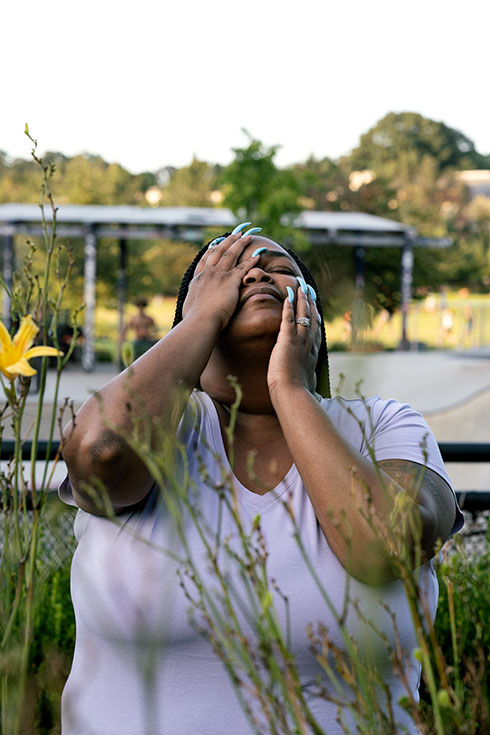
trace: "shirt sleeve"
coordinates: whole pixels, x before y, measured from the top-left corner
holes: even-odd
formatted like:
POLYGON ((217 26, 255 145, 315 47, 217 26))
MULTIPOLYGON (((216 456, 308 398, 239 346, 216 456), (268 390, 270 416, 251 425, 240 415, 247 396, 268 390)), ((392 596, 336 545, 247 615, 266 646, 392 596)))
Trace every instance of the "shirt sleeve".
MULTIPOLYGON (((178 428, 177 441, 184 446, 189 453, 191 448, 190 443, 194 434, 199 433, 199 428, 202 422, 203 412, 203 400, 197 390, 193 391, 185 408, 178 428)), ((58 497, 66 504, 74 507, 78 507, 74 499, 69 475, 67 474, 58 487, 58 497)))
POLYGON ((464 517, 459 507, 451 482, 444 466, 438 444, 433 433, 422 415, 408 404, 403 404, 393 399, 385 400, 378 398, 368 403, 368 411, 366 431, 366 446, 369 454, 374 456, 378 461, 388 459, 403 459, 415 462, 425 466, 437 473, 447 482, 453 493, 456 510, 455 520, 451 534, 455 533, 461 529, 464 523, 464 517))
POLYGON ((58 488, 58 495, 61 500, 66 504, 74 507, 78 507, 73 497, 72 489, 70 481, 68 473, 60 484, 58 488))

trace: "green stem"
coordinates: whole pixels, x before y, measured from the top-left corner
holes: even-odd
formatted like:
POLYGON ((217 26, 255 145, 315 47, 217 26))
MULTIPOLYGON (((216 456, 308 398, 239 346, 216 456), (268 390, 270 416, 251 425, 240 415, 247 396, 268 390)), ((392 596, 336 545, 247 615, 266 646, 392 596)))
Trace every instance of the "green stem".
MULTIPOLYGON (((26 617, 25 621, 24 634, 20 666, 19 689, 18 695, 20 703, 24 701, 26 691, 29 662, 30 645, 32 636, 35 580, 38 533, 38 529, 40 518, 40 513, 38 509, 34 508, 33 513, 31 540, 27 562, 25 582, 26 595, 25 604, 25 613, 26 617)), ((17 712, 17 721, 15 731, 15 735, 22 735, 20 730, 23 708, 21 705, 17 712)))

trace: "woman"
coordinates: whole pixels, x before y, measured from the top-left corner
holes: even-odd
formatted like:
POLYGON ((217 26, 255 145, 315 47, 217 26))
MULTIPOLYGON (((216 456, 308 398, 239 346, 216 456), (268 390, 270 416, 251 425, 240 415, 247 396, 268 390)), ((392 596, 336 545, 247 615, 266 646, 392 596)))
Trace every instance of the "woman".
MULTIPOLYGON (((202 527, 219 540, 217 549, 229 548, 237 534, 232 512, 222 512, 221 500, 231 493, 246 536, 259 524, 269 578, 287 605, 276 604, 279 621, 288 632, 302 688, 301 701, 308 713, 306 732, 344 733, 338 717, 354 732, 355 694, 343 683, 332 689, 310 648, 306 627, 320 623, 336 649, 345 649, 344 627, 366 656, 375 634, 384 651, 375 656, 380 682, 381 709, 409 733, 416 732, 411 719, 397 703, 402 695, 416 698, 421 666, 410 656, 417 645, 404 588, 392 559, 413 548, 414 565, 423 562, 418 579, 430 617, 435 615, 437 584, 430 561, 436 545, 463 523, 433 436, 418 412, 393 400, 332 400, 318 395, 328 389, 328 363, 319 296, 314 282, 295 255, 253 230, 242 234, 246 223, 201 251, 183 280, 173 329, 131 367, 130 376, 121 373, 87 401, 64 433, 64 455, 70 477, 61 488, 62 498, 79 506, 75 530, 79 543, 73 563, 72 592, 77 621, 77 641, 73 667, 64 694, 63 735, 164 734, 244 735, 253 732, 251 721, 262 724, 264 732, 294 732, 294 705, 275 730, 260 698, 260 686, 254 691, 236 675, 229 676, 223 663, 188 619, 189 587, 179 582, 179 552, 192 559, 191 584, 202 579, 212 588, 220 559, 208 551, 190 514, 183 513, 178 525, 168 510, 167 492, 157 492, 146 464, 128 447, 136 433, 145 442, 141 416, 149 414, 155 445, 162 427, 175 432, 186 452, 175 473, 187 483, 202 527), (394 671, 389 656, 397 637, 408 658, 403 674, 394 671), (119 523, 99 515, 103 506, 95 490, 103 485, 119 523), (229 377, 234 375, 243 395, 235 412, 236 387, 229 377), (240 707, 233 686, 249 708, 240 707), (417 557, 418 534, 423 558, 417 557)), ((248 580, 237 581, 231 568, 224 575, 239 598, 248 580)), ((244 630, 253 631, 249 608, 242 610, 244 630)))

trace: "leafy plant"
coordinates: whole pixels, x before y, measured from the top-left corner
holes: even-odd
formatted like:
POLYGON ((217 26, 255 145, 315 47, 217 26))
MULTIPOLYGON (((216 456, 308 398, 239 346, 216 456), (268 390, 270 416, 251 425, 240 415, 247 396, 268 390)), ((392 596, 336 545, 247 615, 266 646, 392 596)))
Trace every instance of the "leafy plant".
MULTIPOLYGON (((59 378, 72 350, 63 355, 57 340, 57 322, 72 267, 72 260, 69 254, 66 268, 61 265, 62 247, 56 243, 56 209, 51 192, 51 180, 54 173, 54 165, 37 156, 37 143, 31 136, 26 125, 26 134, 33 143, 32 156, 41 170, 42 264, 41 271, 34 266, 35 245, 31 243, 22 271, 14 273, 12 285, 1 282, 9 297, 11 330, 4 325, 0 326, 0 379, 4 402, 0 409, 0 429, 2 440, 8 435, 14 446, 12 457, 0 474, 2 558, 0 592, 0 668, 1 732, 5 735, 27 734, 32 723, 28 703, 30 699, 32 651, 36 622, 42 598, 41 581, 56 579, 53 575, 58 565, 49 570, 42 558, 42 539, 46 500, 54 468, 46 459, 39 467, 38 461, 41 421, 46 421, 48 428, 46 457, 50 454, 55 431, 57 427, 59 378), (31 379, 37 372, 28 361, 33 358, 41 360, 38 397, 34 422, 31 426, 24 420, 31 379), (54 397, 48 409, 45 400, 48 355, 56 359, 54 397), (23 466, 22 455, 24 442, 29 439, 32 443, 28 466, 23 466), (51 223, 46 214, 45 207, 51 209, 51 223), (41 343, 32 347, 33 341, 39 338, 41 343), (49 340, 55 346, 45 346, 49 340)), ((71 315, 76 336, 79 309, 71 315)))

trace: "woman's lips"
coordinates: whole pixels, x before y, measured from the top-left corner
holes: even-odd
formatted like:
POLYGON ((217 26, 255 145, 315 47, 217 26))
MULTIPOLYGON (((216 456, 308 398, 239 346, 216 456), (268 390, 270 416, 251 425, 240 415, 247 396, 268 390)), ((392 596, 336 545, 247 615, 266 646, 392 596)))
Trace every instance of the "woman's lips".
POLYGON ((271 299, 282 303, 281 295, 276 291, 270 288, 266 287, 261 287, 259 288, 253 289, 245 293, 243 298, 241 302, 242 306, 245 302, 252 300, 271 299))

